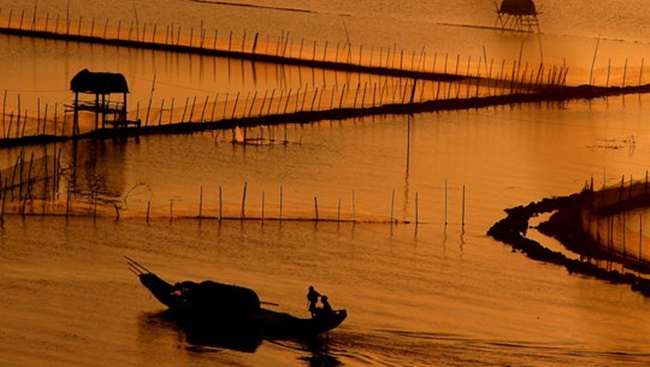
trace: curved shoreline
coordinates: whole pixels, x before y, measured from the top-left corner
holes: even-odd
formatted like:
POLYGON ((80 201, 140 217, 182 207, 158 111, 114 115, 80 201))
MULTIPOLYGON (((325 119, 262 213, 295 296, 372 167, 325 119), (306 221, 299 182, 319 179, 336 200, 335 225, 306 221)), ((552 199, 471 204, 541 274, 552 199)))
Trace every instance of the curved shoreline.
MULTIPOLYGON (((615 284, 629 284, 632 291, 641 292, 645 297, 650 297, 650 280, 628 272, 622 273, 617 270, 609 271, 584 260, 570 259, 561 252, 548 249, 538 242, 526 237, 530 219, 540 214, 555 212, 551 220, 540 225, 540 231, 547 235, 551 235, 556 238, 569 248, 574 249, 585 255, 585 248, 597 249, 587 242, 586 236, 580 236, 581 230, 579 217, 572 217, 574 212, 580 208, 584 200, 583 193, 560 197, 546 198, 538 202, 532 202, 527 205, 506 209, 507 216, 496 223, 488 230, 487 234, 497 240, 511 246, 514 251, 518 251, 532 259, 565 267, 569 274, 579 274, 606 281, 615 284), (574 231, 576 224, 580 229, 578 233, 574 231)), ((587 255, 591 257, 596 252, 587 255)))

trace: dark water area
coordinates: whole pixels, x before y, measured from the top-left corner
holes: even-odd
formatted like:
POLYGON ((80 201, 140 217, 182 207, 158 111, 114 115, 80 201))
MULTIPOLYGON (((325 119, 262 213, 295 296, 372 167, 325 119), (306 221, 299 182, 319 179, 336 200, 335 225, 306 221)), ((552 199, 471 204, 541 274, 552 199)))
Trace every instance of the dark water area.
MULTIPOLYGON (((645 177, 650 154, 646 95, 630 95, 611 99, 507 106, 404 116, 387 116, 252 130, 248 134, 281 137, 289 143, 258 146, 232 145, 230 131, 71 143, 0 150, 2 174, 15 164, 18 154, 39 158, 61 154, 62 181, 52 189, 64 198, 69 182, 74 183, 74 211, 85 214, 65 217, 65 200, 45 203, 43 217, 40 201, 29 202, 30 215, 5 215, 0 237, 0 358, 3 366, 223 366, 644 366, 649 362, 648 299, 625 286, 569 274, 564 268, 527 259, 485 234, 492 224, 505 216, 502 209, 579 191, 592 178, 597 186, 617 184, 623 176, 645 177), (305 295, 309 284, 328 296, 334 308, 347 308, 349 317, 339 328, 312 340, 281 340, 261 336, 195 332, 175 323, 128 269, 124 257, 130 256, 169 281, 212 279, 256 289, 262 300, 280 304, 273 309, 307 317, 305 295), (98 185, 99 217, 92 217, 91 185, 98 185), (239 220, 246 186, 245 217, 267 220, 239 220), (315 197, 320 221, 315 222, 315 197)), ((29 2, 0 1, 3 16, 9 8, 53 14, 81 16, 147 22, 213 27, 224 30, 323 41, 421 49, 480 58, 485 52, 489 58, 540 62, 540 37, 493 31, 493 3, 480 1, 395 3, 262 1, 235 5, 173 0, 146 2, 120 0, 112 3, 67 1, 29 2)), ((34 110, 37 103, 70 103, 69 80, 81 67, 125 73, 130 82, 133 103, 145 105, 151 96, 182 99, 200 96, 340 83, 367 80, 367 76, 245 62, 2 36, 0 88, 8 90, 8 105, 34 110)), ((601 3, 540 1, 543 62, 569 66, 576 85, 588 79, 596 42, 601 36, 594 76, 604 81, 609 58, 619 84, 627 57, 630 82, 645 78, 639 68, 649 48, 643 2, 601 3)), ((555 241, 531 229, 529 235, 548 247, 563 250, 555 241)), ((8 202, 12 211, 23 204, 8 202)))

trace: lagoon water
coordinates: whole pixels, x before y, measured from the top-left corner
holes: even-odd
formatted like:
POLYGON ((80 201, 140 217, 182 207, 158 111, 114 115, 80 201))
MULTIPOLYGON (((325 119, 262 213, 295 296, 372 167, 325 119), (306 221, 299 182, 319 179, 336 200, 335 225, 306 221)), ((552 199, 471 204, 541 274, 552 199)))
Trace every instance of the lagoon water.
MULTIPOLYGON (((490 226, 504 216, 503 209, 548 197, 575 193, 593 178, 597 185, 619 183, 622 176, 645 177, 650 155, 648 96, 629 95, 601 100, 515 106, 403 116, 390 116, 263 129, 249 132, 285 138, 290 143, 264 146, 232 146, 228 132, 170 136, 149 136, 127 141, 81 142, 78 146, 60 145, 64 167, 93 156, 92 165, 79 164, 79 181, 101 179, 101 196, 108 203, 101 217, 6 216, 0 237, 0 309, 0 356, 3 366, 219 366, 645 366, 650 360, 650 333, 647 328, 649 300, 626 287, 568 274, 563 268, 530 260, 484 234, 490 226), (214 279, 251 287, 266 301, 278 303, 277 309, 306 316, 305 293, 309 284, 328 295, 334 307, 347 308, 349 317, 341 327, 316 340, 250 340, 243 344, 221 339, 199 339, 161 316, 163 309, 125 266, 124 256, 131 256, 169 281, 214 279), (239 217, 246 186, 245 216, 267 218, 263 221, 217 220, 221 189, 224 216, 239 217), (291 221, 287 218, 314 218, 316 200, 320 219, 355 219, 359 222, 291 221), (120 205, 122 217, 115 221, 112 202, 120 205), (153 207, 149 224, 143 216, 148 203, 153 207), (204 220, 195 220, 201 200, 204 220), (279 222, 281 201, 285 220, 279 222), (391 216, 401 223, 390 226, 391 216)), ((640 1, 606 3, 540 1, 542 37, 493 31, 494 5, 488 1, 390 3, 265 1, 249 7, 176 0, 147 2, 116 0, 110 6, 98 1, 1 2, 2 14, 9 9, 65 14, 88 17, 106 17, 143 22, 198 24, 230 30, 313 39, 401 47, 480 57, 484 46, 488 57, 516 59, 522 50, 531 63, 545 62, 569 65, 576 83, 587 80, 598 37, 597 76, 602 80, 608 60, 621 69, 625 59, 638 67, 650 49, 646 21, 650 14, 640 1)), ((256 65, 256 78, 246 63, 1 36, 2 85, 12 97, 20 93, 24 105, 35 106, 37 97, 50 103, 68 103, 67 82, 81 67, 125 72, 136 100, 147 101, 155 74, 158 94, 180 97, 303 85, 304 77, 324 84, 336 77, 330 73, 270 65, 256 65)), ((14 162, 20 149, 0 150, 3 169, 14 162)), ((562 247, 532 230, 530 234, 551 248, 562 247)), ((44 147, 26 148, 26 153, 44 154, 44 147)))

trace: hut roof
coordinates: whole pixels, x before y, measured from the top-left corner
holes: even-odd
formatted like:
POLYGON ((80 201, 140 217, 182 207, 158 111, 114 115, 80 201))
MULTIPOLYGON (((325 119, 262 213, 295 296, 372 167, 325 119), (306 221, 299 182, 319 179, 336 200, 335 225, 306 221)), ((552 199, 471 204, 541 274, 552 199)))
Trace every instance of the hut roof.
POLYGON ((70 90, 79 93, 100 94, 123 93, 129 93, 128 85, 125 76, 119 73, 91 72, 87 69, 83 69, 73 77, 70 83, 70 90))
POLYGON ((499 13, 514 15, 537 15, 536 7, 533 0, 503 0, 499 9, 499 13))

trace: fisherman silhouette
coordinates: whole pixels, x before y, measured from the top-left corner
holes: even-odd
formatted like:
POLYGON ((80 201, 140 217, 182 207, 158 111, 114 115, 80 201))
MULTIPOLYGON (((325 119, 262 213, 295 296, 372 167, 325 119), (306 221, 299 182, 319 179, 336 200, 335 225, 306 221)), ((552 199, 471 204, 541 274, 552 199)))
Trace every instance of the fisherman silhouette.
POLYGON ((328 301, 328 297, 324 295, 321 298, 322 307, 320 310, 321 313, 325 314, 329 314, 333 312, 333 310, 331 306, 328 301))
POLYGON ((308 309, 313 317, 314 317, 317 311, 317 307, 316 307, 318 300, 321 295, 315 290, 313 286, 309 286, 309 289, 307 295, 308 305, 308 309))

